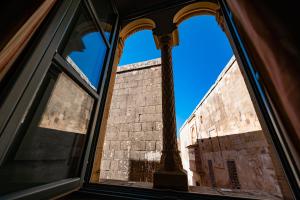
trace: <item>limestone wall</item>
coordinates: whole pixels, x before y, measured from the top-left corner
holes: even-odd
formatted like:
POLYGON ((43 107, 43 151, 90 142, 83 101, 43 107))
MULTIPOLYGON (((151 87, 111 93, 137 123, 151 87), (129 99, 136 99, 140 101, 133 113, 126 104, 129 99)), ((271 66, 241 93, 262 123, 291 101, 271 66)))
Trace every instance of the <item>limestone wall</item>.
POLYGON ((180 149, 184 168, 188 173, 189 185, 214 186, 224 188, 232 188, 233 186, 229 179, 228 161, 234 161, 237 169, 237 174, 239 181, 239 188, 244 189, 262 191, 273 193, 280 195, 280 191, 275 172, 268 145, 264 136, 242 75, 234 56, 219 76, 215 83, 200 102, 180 130, 180 149), (200 159, 198 169, 196 170, 195 152, 191 151, 192 147, 199 155, 200 159), (209 169, 208 162, 212 163, 213 181, 209 169))
POLYGON ((152 182, 152 173, 158 166, 160 158, 162 146, 162 118, 161 95, 161 63, 160 59, 147 61, 118 67, 109 116, 103 150, 100 172, 100 179, 109 179, 135 181, 152 182))

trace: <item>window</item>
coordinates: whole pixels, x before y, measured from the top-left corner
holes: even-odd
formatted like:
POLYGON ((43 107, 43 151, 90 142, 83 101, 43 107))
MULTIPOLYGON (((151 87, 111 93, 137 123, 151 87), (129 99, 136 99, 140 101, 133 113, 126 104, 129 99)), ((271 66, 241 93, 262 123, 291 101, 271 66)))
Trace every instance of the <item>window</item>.
POLYGON ((97 89, 99 82, 100 78, 100 74, 102 70, 107 48, 99 30, 96 27, 88 13, 86 9, 82 9, 74 27, 67 42, 63 50, 62 55, 71 66, 80 74, 81 78, 85 80, 92 88, 97 89))
MULTIPOLYGON (((107 56, 110 52, 111 45, 103 33, 100 24, 96 21, 90 6, 86 2, 72 1, 70 7, 62 7, 67 14, 62 16, 60 21, 52 22, 58 26, 50 31, 58 33, 51 36, 44 33, 47 37, 51 38, 40 58, 39 63, 34 66, 22 66, 26 69, 30 67, 39 72, 28 78, 28 86, 24 91, 26 98, 21 96, 12 116, 13 120, 8 121, 9 128, 5 127, 0 141, 8 143, 8 150, 1 151, 0 182, 0 195, 16 192, 38 186, 47 190, 49 183, 53 187, 60 188, 57 190, 53 189, 43 196, 51 196, 51 192, 56 193, 70 190, 80 186, 80 180, 83 176, 86 165, 83 161, 89 151, 87 144, 95 128, 98 119, 95 110, 101 101, 99 88, 106 80, 101 81, 107 66, 107 56), (31 92, 33 96, 27 95, 31 92)), ((108 2, 100 1, 99 6, 108 2)), ((109 30, 110 35, 112 32, 112 26, 109 30)), ((104 23, 107 18, 102 18, 104 23)))
POLYGON ((79 167, 84 148, 83 149, 87 136, 87 132, 94 100, 89 95, 67 76, 63 73, 59 74, 49 72, 39 96, 34 104, 35 105, 30 114, 22 125, 19 131, 19 136, 15 142, 15 149, 11 152, 6 164, 1 167, 0 172, 0 179, 6 182, 0 181, 1 189, 1 194, 11 192, 30 187, 48 183, 62 179, 75 177, 79 176, 79 167))
POLYGON ((212 187, 216 187, 216 182, 214 173, 212 161, 210 160, 208 160, 208 164, 209 174, 211 185, 212 187))
POLYGON ((230 182, 232 186, 232 188, 237 189, 241 189, 240 183, 239 182, 238 175, 236 167, 235 161, 227 161, 227 165, 228 171, 230 182))

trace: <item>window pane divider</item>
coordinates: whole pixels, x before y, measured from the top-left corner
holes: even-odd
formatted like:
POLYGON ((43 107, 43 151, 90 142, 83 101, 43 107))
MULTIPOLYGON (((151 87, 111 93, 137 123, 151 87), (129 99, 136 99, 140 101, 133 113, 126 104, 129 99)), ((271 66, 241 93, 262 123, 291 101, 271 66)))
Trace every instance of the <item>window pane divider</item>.
POLYGON ((68 63, 65 60, 62 56, 57 53, 54 56, 54 61, 57 62, 64 72, 67 74, 77 83, 87 92, 93 97, 96 99, 99 99, 99 94, 85 81, 82 78, 76 70, 68 63))
POLYGON ((98 29, 101 33, 101 35, 107 46, 107 48, 110 48, 110 44, 106 37, 105 36, 104 32, 100 25, 100 22, 98 18, 94 7, 90 1, 91 0, 89 0, 85 2, 85 4, 89 13, 91 16, 91 17, 95 23, 98 29))

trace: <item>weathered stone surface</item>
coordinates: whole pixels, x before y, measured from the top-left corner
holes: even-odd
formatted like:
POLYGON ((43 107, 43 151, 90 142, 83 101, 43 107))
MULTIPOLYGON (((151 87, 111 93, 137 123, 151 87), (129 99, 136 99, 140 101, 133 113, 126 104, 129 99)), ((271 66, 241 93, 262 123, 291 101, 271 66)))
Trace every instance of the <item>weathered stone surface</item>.
POLYGON ((52 129, 69 132, 82 134, 86 134, 88 129, 87 125, 89 124, 90 116, 92 110, 94 99, 81 88, 70 78, 63 73, 58 77, 58 78, 50 99, 44 112, 41 121, 39 122, 39 126, 45 128, 52 129))
POLYGON ((101 163, 101 169, 105 170, 109 170, 110 168, 110 162, 112 161, 108 160, 104 160, 104 158, 101 163))
POLYGON ((111 141, 110 144, 110 148, 111 150, 115 150, 115 151, 120 149, 120 141, 111 141))
POLYGON ((145 147, 145 141, 133 141, 131 147, 132 145, 132 150, 136 150, 139 151, 147 149, 145 147))
POLYGON ((118 164, 119 162, 117 160, 113 160, 111 161, 110 170, 115 171, 117 171, 119 169, 118 164))
POLYGON ((154 151, 155 150, 155 146, 156 142, 154 141, 150 141, 146 143, 146 151, 154 151))
POLYGON ((100 179, 134 180, 135 181, 152 181, 152 174, 158 166, 160 159, 162 147, 162 124, 161 91, 161 67, 160 58, 155 60, 118 67, 114 88, 111 106, 109 114, 102 156, 103 163, 100 169, 100 179))
POLYGON ((160 140, 158 141, 162 140, 162 138, 161 131, 146 131, 145 134, 145 140, 149 141, 153 141, 160 140))
POLYGON ((184 168, 188 174, 189 185, 212 186, 219 188, 231 188, 261 192, 265 192, 277 196, 281 196, 281 192, 275 172, 274 166, 269 149, 269 145, 263 132, 261 127, 248 91, 242 75, 236 60, 232 58, 228 65, 219 76, 215 83, 200 102, 191 115, 180 129, 180 150, 184 168), (236 179, 234 180, 230 177, 230 173, 235 175, 235 171, 231 166, 236 165, 236 179), (232 163, 230 168, 228 163, 232 163))

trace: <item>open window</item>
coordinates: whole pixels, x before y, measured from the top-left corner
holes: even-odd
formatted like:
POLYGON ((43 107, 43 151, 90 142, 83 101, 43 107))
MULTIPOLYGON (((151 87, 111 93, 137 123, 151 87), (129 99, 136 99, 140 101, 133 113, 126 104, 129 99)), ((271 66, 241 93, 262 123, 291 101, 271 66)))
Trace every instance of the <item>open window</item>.
MULTIPOLYGON (((82 185, 85 174, 87 161, 93 136, 99 122, 99 112, 104 92, 103 88, 107 82, 107 75, 111 63, 109 59, 114 45, 117 19, 117 15, 110 1, 72 1, 72 3, 66 1, 60 5, 59 11, 64 13, 60 20, 53 20, 53 24, 58 28, 54 32, 52 39, 37 65, 31 65, 35 72, 30 78, 28 74, 28 85, 10 117, 1 135, 1 144, 7 143, 1 149, 1 159, 0 176, 1 194, 10 197, 24 195, 30 193, 33 197, 46 198, 78 188, 82 185), (31 193, 32 189, 36 191, 31 193)), ((50 37, 49 32, 45 31, 46 37, 50 37)), ((25 72, 19 76, 26 76, 25 72)))

